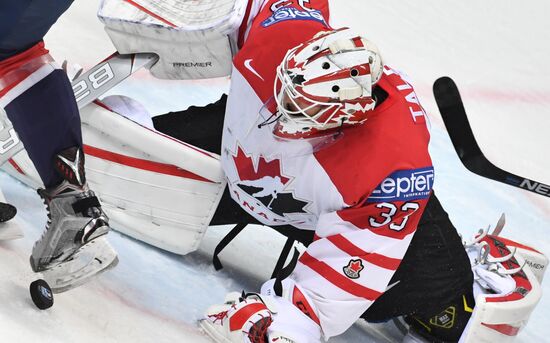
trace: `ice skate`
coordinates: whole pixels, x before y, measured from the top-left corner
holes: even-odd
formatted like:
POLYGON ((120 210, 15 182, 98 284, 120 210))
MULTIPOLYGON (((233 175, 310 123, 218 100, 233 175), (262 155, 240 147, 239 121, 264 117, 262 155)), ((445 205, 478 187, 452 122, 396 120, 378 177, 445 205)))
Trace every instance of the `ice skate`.
POLYGON ((44 278, 48 283, 54 293, 60 293, 82 285, 97 275, 115 267, 118 263, 118 258, 116 252, 110 245, 105 237, 98 237, 82 246, 70 257, 42 272, 44 278))
POLYGON ((115 266, 117 262, 116 252, 111 248, 106 239, 102 238, 110 229, 108 222, 108 218, 102 210, 99 201, 93 192, 88 187, 84 175, 82 151, 76 148, 70 148, 60 153, 56 158, 56 168, 63 175, 64 181, 58 186, 52 189, 40 189, 38 192, 43 199, 48 213, 48 221, 45 231, 40 239, 35 243, 30 260, 32 269, 36 272, 42 272, 54 292, 61 292, 79 285, 100 272, 115 266))

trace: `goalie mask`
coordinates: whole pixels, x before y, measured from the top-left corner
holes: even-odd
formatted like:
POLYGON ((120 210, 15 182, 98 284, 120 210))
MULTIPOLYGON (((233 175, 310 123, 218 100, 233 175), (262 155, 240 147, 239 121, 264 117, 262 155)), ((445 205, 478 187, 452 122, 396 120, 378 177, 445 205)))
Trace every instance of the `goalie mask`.
POLYGON ((274 86, 274 94, 279 118, 273 132, 277 137, 290 139, 316 137, 324 131, 363 123, 374 108, 375 102, 372 96, 372 88, 381 77, 383 64, 377 49, 372 43, 347 28, 318 33, 314 38, 288 51, 278 68, 274 86))

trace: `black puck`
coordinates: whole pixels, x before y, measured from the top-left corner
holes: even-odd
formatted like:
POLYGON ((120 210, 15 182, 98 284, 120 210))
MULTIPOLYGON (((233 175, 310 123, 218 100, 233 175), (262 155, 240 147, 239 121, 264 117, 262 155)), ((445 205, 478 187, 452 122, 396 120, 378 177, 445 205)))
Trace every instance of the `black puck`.
POLYGON ((53 304, 53 293, 50 287, 46 281, 42 279, 38 279, 31 283, 29 288, 31 297, 33 302, 39 309, 44 310, 50 308, 53 304))
POLYGON ((6 203, 0 202, 0 222, 4 222, 9 220, 13 218, 16 214, 17 213, 17 209, 15 207, 11 205, 6 203))

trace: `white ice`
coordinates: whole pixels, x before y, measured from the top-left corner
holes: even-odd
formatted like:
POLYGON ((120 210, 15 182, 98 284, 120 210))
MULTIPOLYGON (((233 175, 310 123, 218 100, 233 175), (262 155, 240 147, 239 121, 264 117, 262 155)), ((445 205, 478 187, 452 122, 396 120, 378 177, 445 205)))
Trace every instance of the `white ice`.
MULTIPOLYGON (((495 223, 503 211, 508 216, 504 235, 530 245, 550 256, 550 199, 481 178, 466 171, 456 156, 440 119, 431 91, 433 80, 447 74, 456 80, 461 90, 474 131, 483 151, 497 166, 550 185, 549 131, 550 125, 550 69, 547 65, 550 55, 547 15, 550 11, 550 2, 538 0, 523 4, 510 0, 461 1, 455 2, 437 0, 381 1, 360 0, 356 1, 334 1, 333 17, 340 18, 339 23, 359 29, 379 45, 387 64, 406 72, 416 85, 417 92, 432 121, 431 150, 436 169, 436 191, 459 231, 468 237, 480 228, 495 223)), ((19 208, 18 221, 27 236, 22 240, 0 243, 0 342, 209 342, 197 328, 196 321, 210 304, 219 302, 227 291, 243 289, 255 290, 270 271, 263 264, 271 265, 284 241, 274 233, 258 227, 249 228, 222 256, 227 268, 221 272, 214 272, 208 254, 227 228, 214 228, 209 232, 200 252, 184 257, 168 254, 114 232, 110 233, 110 240, 119 252, 120 263, 117 268, 83 287, 56 296, 54 308, 41 312, 32 305, 27 287, 34 278, 27 263, 32 244, 40 235, 45 223, 45 213, 36 192, 0 172, 0 185, 7 199, 19 208), (247 271, 235 267, 241 261, 255 261, 247 271)), ((52 53, 60 62, 65 58, 89 68, 114 50, 95 15, 99 0, 78 0, 45 38, 52 53)), ((145 73, 141 73, 111 92, 123 94, 139 99, 153 113, 157 114, 214 101, 228 86, 227 79, 187 82, 166 82, 152 79, 145 73)), ((550 298, 545 294, 525 330, 519 334, 518 342, 550 342, 550 298)), ((344 335, 330 342, 398 342, 399 335, 391 324, 367 326, 361 322, 344 335)), ((544 293, 550 291, 550 282, 543 285, 544 293)))

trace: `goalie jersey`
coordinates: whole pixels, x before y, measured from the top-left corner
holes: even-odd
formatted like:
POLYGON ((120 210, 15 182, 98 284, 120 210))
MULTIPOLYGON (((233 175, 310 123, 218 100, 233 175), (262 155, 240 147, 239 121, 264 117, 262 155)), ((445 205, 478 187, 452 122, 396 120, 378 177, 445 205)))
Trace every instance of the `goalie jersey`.
POLYGON ((295 0, 289 1, 269 0, 265 1, 250 1, 238 39, 239 51, 235 57, 224 127, 222 149, 222 164, 227 177, 232 197, 245 210, 266 225, 293 225, 299 229, 315 230, 315 239, 301 257, 291 278, 297 282, 315 304, 319 323, 326 338, 340 334, 353 324, 386 289, 407 250, 431 192, 434 174, 428 150, 429 135, 424 112, 411 85, 387 65, 378 85, 388 96, 378 105, 364 124, 346 129, 338 140, 317 147, 305 141, 280 141, 272 134, 273 124, 266 120, 265 112, 269 110, 277 67, 288 50, 311 38, 318 32, 330 30, 330 8, 328 0, 295 0))

